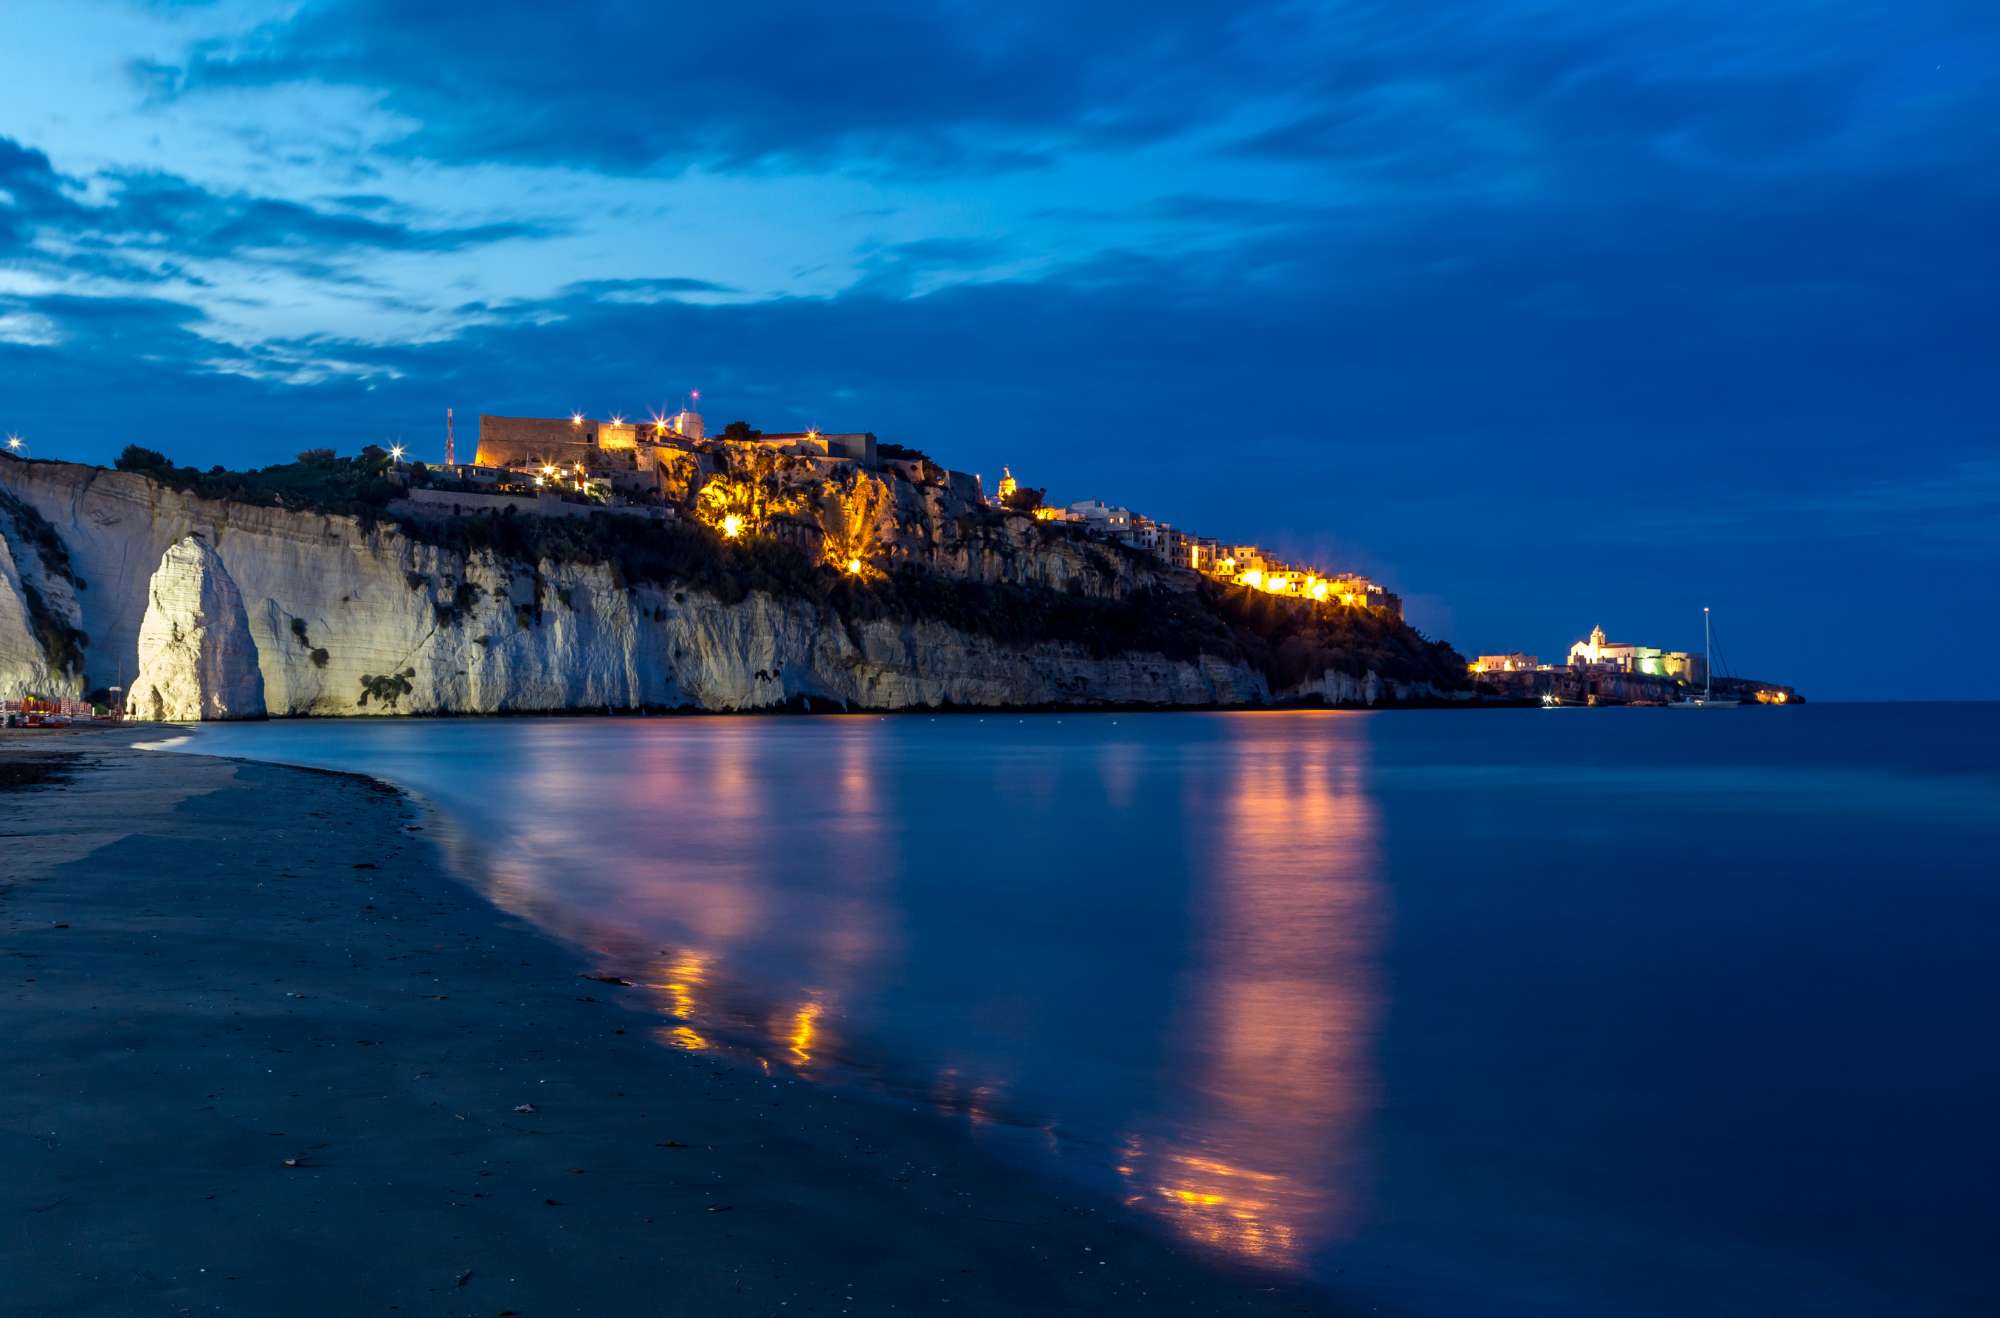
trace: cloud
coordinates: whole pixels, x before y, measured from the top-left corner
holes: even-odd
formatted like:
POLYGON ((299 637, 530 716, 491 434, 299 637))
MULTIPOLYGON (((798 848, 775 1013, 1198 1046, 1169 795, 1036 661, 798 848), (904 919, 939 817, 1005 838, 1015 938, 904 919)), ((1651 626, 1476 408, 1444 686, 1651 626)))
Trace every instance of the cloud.
POLYGON ((50 347, 61 342, 63 336, 58 323, 48 316, 40 313, 0 311, 0 342, 36 347, 50 347))
POLYGON ((555 235, 560 227, 545 221, 500 220, 468 225, 424 225, 384 198, 360 197, 319 204, 206 188, 164 171, 107 170, 87 180, 58 173, 44 152, 0 136, 0 242, 15 259, 42 267, 130 280, 184 278, 190 263, 251 260, 285 265, 321 279, 337 277, 336 260, 358 253, 443 253, 555 235))
POLYGON ((499 160, 621 173, 787 168, 978 173, 1044 169, 1080 151, 1127 151, 1182 139, 1210 139, 1223 156, 1325 168, 1384 186, 1525 189, 1629 184, 1643 172, 1822 169, 1891 149, 1972 164, 1990 153, 2000 129, 1948 136, 1929 130, 1993 97, 1980 71, 2000 55, 2000 21, 1989 7, 1942 3, 1854 13, 1806 0, 1778 0, 1753 10, 1718 0, 1618 0, 1569 8, 1519 0, 1457 0, 1416 9, 1388 0, 1302 5, 1285 0, 1171 0, 1144 8, 1088 3, 1064 6, 1060 19, 995 0, 879 0, 862 7, 637 6, 594 0, 553 8, 533 0, 473 6, 408 5, 392 0, 304 0, 284 19, 192 44, 178 59, 135 61, 131 75, 156 102, 244 89, 302 86, 361 88, 410 128, 400 149, 433 160, 485 163, 499 160))
POLYGON ((653 277, 649 278, 600 279, 572 282, 562 290, 563 296, 590 299, 601 302, 621 302, 646 305, 698 295, 729 295, 738 291, 728 286, 707 280, 689 277, 653 277))
POLYGON ((1082 5, 1060 20, 985 0, 942 6, 923 0, 883 0, 857 7, 632 6, 595 0, 555 9, 531 0, 505 0, 479 7, 405 5, 388 0, 310 0, 287 19, 192 46, 179 61, 136 60, 130 74, 160 102, 215 91, 311 83, 377 90, 386 109, 414 123, 407 149, 436 160, 524 162, 620 172, 792 165, 991 170, 1042 167, 1059 148, 1160 141, 1214 113, 1236 91, 1182 76, 1228 50, 1242 63, 1263 65, 1239 6, 1212 0, 1152 7, 1141 24, 1121 7, 1082 5))

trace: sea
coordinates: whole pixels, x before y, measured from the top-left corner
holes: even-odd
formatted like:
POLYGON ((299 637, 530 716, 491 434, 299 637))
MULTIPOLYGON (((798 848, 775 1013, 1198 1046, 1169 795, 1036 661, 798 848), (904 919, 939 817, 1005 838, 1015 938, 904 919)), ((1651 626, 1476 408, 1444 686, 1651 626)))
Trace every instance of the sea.
POLYGON ((1996 1198, 2000 1161, 2000 705, 1812 704, 1784 708, 336 720, 201 726, 177 749, 366 772, 408 788, 435 806, 462 879, 621 977, 662 1047, 726 1054, 793 1079, 876 1096, 963 1126, 1002 1155, 1078 1181, 1246 1275, 1303 1275, 1380 1312, 1446 1315, 1968 1315, 2000 1312, 1996 1198))

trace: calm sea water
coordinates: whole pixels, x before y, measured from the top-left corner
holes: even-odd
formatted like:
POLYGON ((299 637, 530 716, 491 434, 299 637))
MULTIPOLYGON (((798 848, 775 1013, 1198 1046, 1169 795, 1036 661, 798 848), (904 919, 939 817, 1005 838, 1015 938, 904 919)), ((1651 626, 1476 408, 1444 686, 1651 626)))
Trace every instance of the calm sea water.
POLYGON ((369 771, 420 791, 456 820, 467 871, 497 901, 640 983, 664 1046, 733 1051, 822 1083, 864 1087, 932 1107, 1010 1153, 1096 1184, 1194 1244, 1255 1266, 1306 1272, 1391 1309, 1448 1315, 1935 1314, 1994 1313, 2000 925, 2000 706, 1810 706, 1780 710, 1675 710, 318 722, 203 728, 183 749, 369 771))

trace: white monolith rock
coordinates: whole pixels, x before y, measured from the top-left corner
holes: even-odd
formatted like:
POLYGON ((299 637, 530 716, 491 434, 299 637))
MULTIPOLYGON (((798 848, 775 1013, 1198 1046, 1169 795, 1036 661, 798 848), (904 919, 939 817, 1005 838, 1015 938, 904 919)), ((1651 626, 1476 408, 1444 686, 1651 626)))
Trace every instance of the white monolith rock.
POLYGON ((263 717, 265 711, 263 681, 241 594, 214 549, 198 535, 188 534, 168 547, 150 581, 146 610, 138 637, 138 674, 128 691, 128 714, 165 722, 263 717))

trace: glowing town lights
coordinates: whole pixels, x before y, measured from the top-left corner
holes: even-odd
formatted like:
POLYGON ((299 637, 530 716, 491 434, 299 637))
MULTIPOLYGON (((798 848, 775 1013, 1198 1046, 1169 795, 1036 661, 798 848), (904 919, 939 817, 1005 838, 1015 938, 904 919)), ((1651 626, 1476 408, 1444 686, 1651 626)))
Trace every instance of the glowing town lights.
POLYGON ((1264 584, 1264 575, 1262 571, 1257 569, 1250 569, 1243 572, 1238 578, 1239 582, 1247 587, 1260 590, 1264 584))
POLYGON ((545 464, 541 469, 541 474, 546 477, 555 475, 557 468, 552 464, 545 464))
POLYGON ((578 413, 573 413, 570 419, 571 424, 573 428, 581 428, 584 418, 580 412, 578 413))
POLYGON ((739 539, 744 529, 744 521, 740 515, 732 513, 724 516, 721 520, 719 528, 725 539, 739 539))
POLYGON ((9 450, 14 452, 18 452, 23 448, 24 442, 19 436, 10 434, 6 440, 6 445, 9 450))
POLYGON ((398 444, 392 446, 389 452, 392 460, 400 462, 404 456, 405 450, 404 446, 398 444))
POLYGON ((611 419, 614 426, 624 425, 624 419, 622 415, 614 413, 611 419))
POLYGON ((539 475, 534 477, 533 484, 538 487, 544 486, 545 482, 545 478, 539 475))
POLYGON ((849 574, 858 576, 862 574, 864 567, 863 561, 858 558, 851 558, 847 561, 846 570, 849 574))

